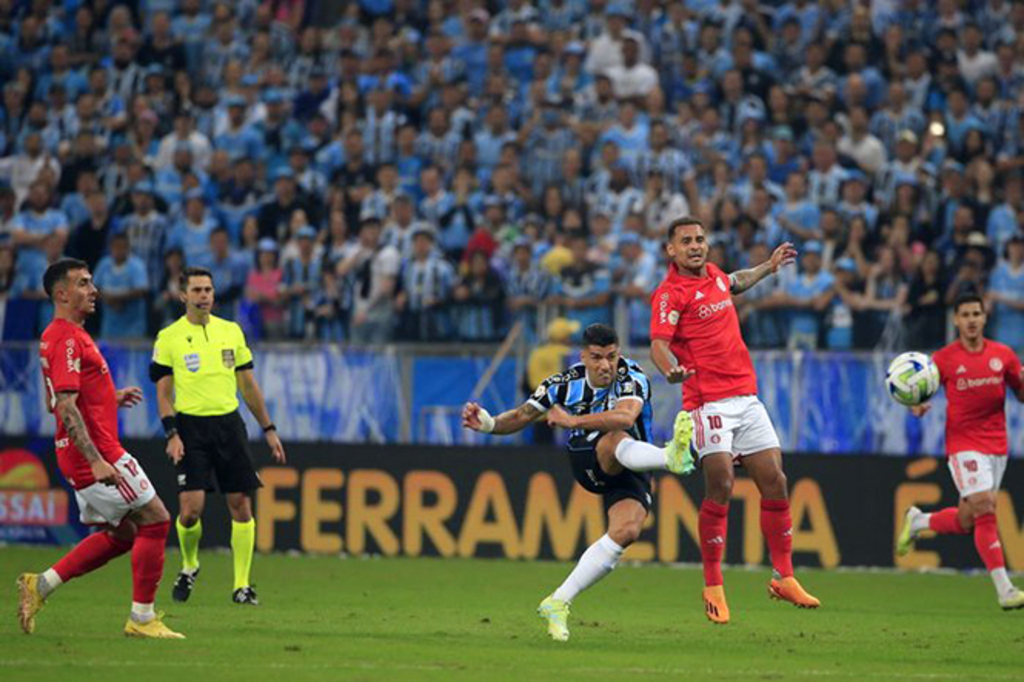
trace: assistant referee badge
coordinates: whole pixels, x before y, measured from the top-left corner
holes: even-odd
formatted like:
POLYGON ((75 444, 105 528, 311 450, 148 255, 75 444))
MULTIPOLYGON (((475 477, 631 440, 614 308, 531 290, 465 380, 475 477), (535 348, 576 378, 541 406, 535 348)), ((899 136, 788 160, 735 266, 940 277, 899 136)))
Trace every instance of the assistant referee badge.
POLYGON ((222 352, 222 360, 225 367, 229 369, 234 368, 236 363, 235 358, 234 349, 223 349, 222 352))

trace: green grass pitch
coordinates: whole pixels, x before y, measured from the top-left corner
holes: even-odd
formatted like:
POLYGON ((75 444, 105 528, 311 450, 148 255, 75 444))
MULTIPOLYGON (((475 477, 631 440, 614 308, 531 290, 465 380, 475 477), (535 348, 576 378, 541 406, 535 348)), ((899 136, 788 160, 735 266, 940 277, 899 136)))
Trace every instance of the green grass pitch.
POLYGON ((733 623, 716 627, 705 621, 700 600, 701 572, 693 568, 624 565, 576 601, 571 622, 572 640, 564 645, 548 640, 535 606, 568 573, 569 564, 466 560, 257 556, 253 573, 263 605, 253 608, 230 604, 231 558, 223 553, 202 553, 203 573, 188 605, 173 604, 169 594, 179 555, 170 552, 157 603, 170 625, 188 635, 187 641, 129 641, 120 633, 130 604, 130 567, 127 558, 61 588, 39 616, 36 634, 25 637, 17 626, 15 580, 20 571, 43 569, 60 555, 57 550, 1 547, 0 566, 4 616, 0 621, 0 680, 219 680, 306 679, 540 680, 756 678, 769 679, 1020 679, 1024 632, 1024 611, 1005 613, 997 608, 988 576, 803 571, 804 584, 825 604, 818 612, 803 611, 766 598, 767 570, 725 572, 733 623))

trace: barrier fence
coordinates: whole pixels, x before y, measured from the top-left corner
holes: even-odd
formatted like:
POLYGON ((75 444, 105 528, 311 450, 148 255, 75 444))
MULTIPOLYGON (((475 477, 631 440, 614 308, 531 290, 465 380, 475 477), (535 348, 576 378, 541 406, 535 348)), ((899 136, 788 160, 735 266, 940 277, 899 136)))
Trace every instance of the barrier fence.
MULTIPOLYGON (((508 440, 463 431, 458 412, 494 358, 494 347, 394 345, 379 349, 358 349, 321 344, 256 347, 255 371, 283 440, 287 442, 473 444, 529 443, 529 433, 508 440)), ((883 382, 890 356, 883 354, 808 353, 773 351, 753 353, 759 377, 759 393, 774 421, 785 450, 834 454, 877 453, 895 455, 942 454, 945 397, 941 394, 935 398, 936 408, 919 421, 888 397, 883 382)), ((0 345, 0 435, 34 436, 53 434, 54 421, 47 412, 35 345, 0 345)), ((149 380, 150 347, 100 344, 118 386, 140 385, 146 397, 141 406, 121 413, 121 432, 131 438, 151 438, 161 434, 154 387, 149 380)), ((524 398, 525 349, 521 349, 499 364, 479 399, 493 414, 518 405, 524 398)), ((668 439, 680 400, 678 387, 668 385, 650 365, 645 348, 635 348, 627 353, 646 367, 653 383, 655 440, 668 439)), ((1008 409, 1012 455, 1024 456, 1024 406, 1010 398, 1008 409)), ((243 407, 253 440, 262 434, 243 407)))
MULTIPOLYGON (((255 496, 258 550, 318 553, 380 554, 388 556, 501 557, 513 559, 573 559, 606 531, 601 499, 574 484, 564 452, 556 448, 335 445, 293 444, 287 466, 271 466, 265 445, 254 448, 264 486, 255 496)), ((904 459, 880 456, 840 457, 807 454, 786 458, 794 523, 793 540, 795 563, 806 566, 978 567, 970 537, 941 537, 920 542, 918 550, 896 560, 891 549, 905 508, 914 503, 925 508, 956 503, 956 495, 942 461, 931 457, 904 459)), ((0 454, 0 541, 71 543, 83 534, 73 497, 56 471, 51 444, 39 439, 8 440, 0 454)), ((666 474, 656 478, 655 503, 640 541, 628 549, 627 561, 698 562, 697 525, 702 485, 698 477, 682 479, 666 474)), ((768 556, 759 526, 759 496, 752 481, 740 474, 734 488, 725 561, 735 564, 767 564, 768 556)), ((1010 466, 1007 489, 999 492, 998 525, 1010 570, 1024 570, 1023 491, 1012 484, 1016 467, 1010 466)), ((127 441, 173 514, 177 507, 174 471, 164 456, 162 440, 127 441)), ((211 498, 204 521, 204 547, 229 545, 230 522, 223 502, 211 498)))

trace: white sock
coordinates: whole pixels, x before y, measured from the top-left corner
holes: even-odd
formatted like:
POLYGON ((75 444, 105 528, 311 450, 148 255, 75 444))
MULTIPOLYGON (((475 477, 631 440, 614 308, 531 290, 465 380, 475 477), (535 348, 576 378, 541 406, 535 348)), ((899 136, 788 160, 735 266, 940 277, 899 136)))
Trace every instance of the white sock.
POLYGON ((616 446, 615 457, 625 468, 638 472, 654 470, 667 470, 667 463, 665 450, 648 443, 631 439, 626 437, 616 446))
POLYGON ((147 623, 155 618, 154 604, 152 603, 145 604, 132 601, 131 619, 137 622, 143 623, 147 623))
POLYGON ((43 572, 40 576, 38 584, 38 588, 41 596, 45 599, 53 592, 63 584, 63 581, 57 572, 52 567, 43 572))
POLYGON ((581 557, 576 566, 560 587, 552 595, 554 599, 570 602, 581 592, 597 582, 614 569, 624 550, 606 534, 587 549, 581 557))
POLYGON ((1003 568, 997 568, 989 573, 992 579, 999 597, 1010 595, 1016 592, 1016 588, 1011 581, 1004 566, 1003 568))
POLYGON ((915 536, 921 532, 930 528, 930 513, 921 513, 911 518, 911 533, 915 536))

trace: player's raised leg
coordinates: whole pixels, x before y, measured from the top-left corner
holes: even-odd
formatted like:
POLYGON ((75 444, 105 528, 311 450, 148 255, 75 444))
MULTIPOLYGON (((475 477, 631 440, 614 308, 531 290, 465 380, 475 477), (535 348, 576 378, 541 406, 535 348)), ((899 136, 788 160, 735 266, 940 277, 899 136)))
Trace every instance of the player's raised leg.
POLYGON ((176 527, 182 558, 182 566, 175 581, 172 591, 173 601, 186 602, 190 596, 200 569, 198 554, 202 533, 201 518, 205 503, 205 490, 186 490, 179 493, 179 514, 176 520, 176 527))
POLYGON ((615 568, 625 549, 639 537, 648 511, 638 500, 626 498, 614 503, 608 510, 608 532, 586 550, 571 573, 554 593, 541 602, 538 612, 547 622, 549 635, 556 641, 565 641, 569 640, 568 620, 570 604, 577 595, 602 579, 615 568))
POLYGON ((726 452, 707 454, 700 460, 705 479, 705 498, 701 506, 699 516, 699 537, 704 576, 703 602, 707 618, 717 624, 729 623, 730 615, 724 591, 724 583, 721 565, 726 546, 728 510, 734 480, 732 456, 726 452))
POLYGON ((124 629, 126 636, 163 639, 184 639, 184 635, 173 631, 165 625, 154 607, 155 597, 163 572, 166 542, 170 524, 170 516, 160 499, 154 496, 146 505, 134 511, 130 517, 137 528, 132 548, 133 601, 131 613, 124 629))
POLYGON ((996 496, 994 491, 986 491, 966 496, 964 500, 973 517, 973 533, 976 549, 989 573, 995 587, 999 603, 1002 608, 1008 610, 1024 608, 1024 594, 1010 580, 1005 567, 1005 559, 998 533, 996 515, 996 496))
POLYGON ((904 521, 896 541, 896 552, 900 557, 908 554, 913 548, 915 543, 921 532, 929 530, 939 535, 963 535, 971 533, 973 526, 973 515, 963 502, 960 507, 948 507, 935 512, 927 513, 914 506, 908 508, 904 517, 904 521))
POLYGON ((234 580, 233 601, 239 604, 258 605, 258 599, 254 588, 251 584, 250 576, 255 540, 255 522, 252 516, 251 501, 248 493, 227 493, 227 502, 232 518, 232 530, 231 543, 234 567, 234 580))
MULTIPOLYGON (((637 472, 656 471, 668 471, 681 475, 688 475, 695 470, 695 462, 691 446, 693 431, 693 422, 688 412, 680 411, 674 422, 673 438, 662 449, 650 443, 631 438, 619 433, 613 452, 614 461, 623 467, 637 472)), ((609 470, 610 463, 602 462, 602 466, 610 475, 615 475, 619 471, 609 470)), ((609 434, 604 440, 616 434, 609 434)))
POLYGON ((32 634, 35 629, 35 616, 43 608, 45 600, 63 584, 73 579, 90 573, 131 549, 135 531, 135 525, 125 519, 120 526, 95 532, 84 539, 50 568, 39 574, 25 573, 18 578, 19 600, 18 616, 21 627, 26 634, 32 634))
POLYGON ((792 564, 792 527, 786 478, 782 468, 781 451, 777 448, 770 448, 744 457, 742 461, 758 488, 762 498, 760 520, 762 532, 767 542, 773 566, 773 578, 768 585, 771 597, 787 601, 801 608, 816 608, 820 606, 820 601, 805 591, 795 577, 792 564))

